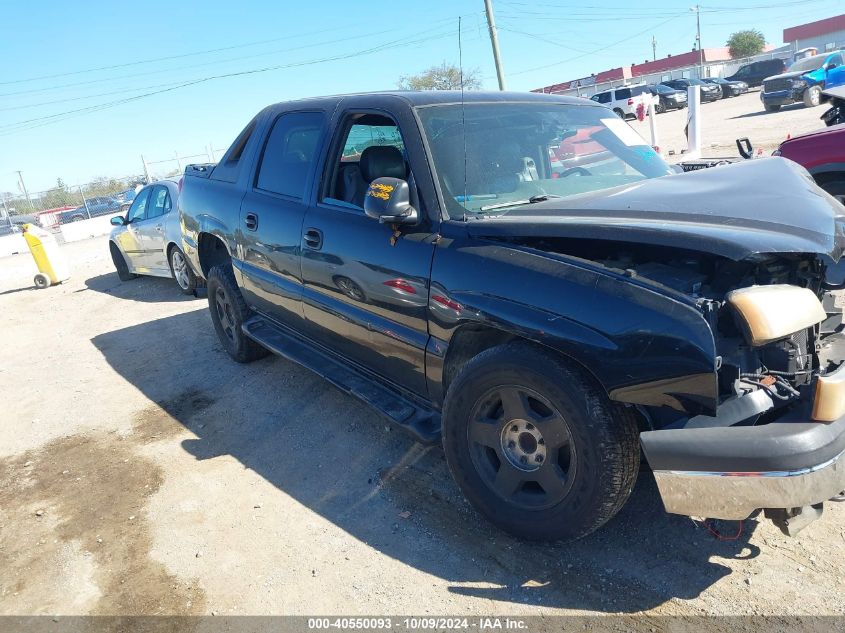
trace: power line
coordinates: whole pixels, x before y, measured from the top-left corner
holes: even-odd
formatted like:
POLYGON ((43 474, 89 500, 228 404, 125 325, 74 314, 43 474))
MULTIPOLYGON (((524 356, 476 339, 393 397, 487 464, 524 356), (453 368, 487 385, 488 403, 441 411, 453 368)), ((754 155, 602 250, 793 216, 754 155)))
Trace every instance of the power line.
MULTIPOLYGON (((14 92, 0 93, 0 97, 17 96, 17 95, 51 91, 66 88, 72 88, 106 82, 118 81, 153 75, 159 75, 166 72, 172 72, 216 65, 282 53, 291 52, 308 48, 330 46, 341 42, 381 35, 383 31, 369 33, 320 42, 314 42, 300 46, 280 49, 249 55, 206 62, 174 68, 162 69, 114 77, 101 78, 82 82, 74 82, 52 86, 22 90, 14 92)), ((441 24, 447 20, 435 20, 434 24, 441 24)), ((423 32, 429 32, 441 27, 436 26, 423 32)))
POLYGON ((255 74, 277 70, 286 69, 348 59, 411 44, 418 44, 453 35, 453 30, 413 40, 403 39, 390 41, 373 47, 352 53, 305 61, 277 65, 222 74, 199 78, 169 87, 154 91, 87 107, 21 121, 0 126, 0 136, 6 136, 18 132, 48 125, 76 116, 107 109, 152 96, 211 81, 226 78, 255 74))
POLYGON ((685 14, 679 14, 655 25, 649 27, 632 35, 602 47, 589 52, 568 59, 510 73, 512 75, 519 75, 571 62, 606 50, 613 47, 641 36, 651 31, 661 27, 685 14))

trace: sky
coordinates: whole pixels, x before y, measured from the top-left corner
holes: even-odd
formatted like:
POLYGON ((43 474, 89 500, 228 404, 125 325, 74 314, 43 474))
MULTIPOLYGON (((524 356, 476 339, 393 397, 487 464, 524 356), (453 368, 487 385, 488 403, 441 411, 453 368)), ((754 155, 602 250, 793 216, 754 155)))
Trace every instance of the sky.
MULTIPOLYGON (((0 38, 0 191, 16 192, 19 169, 30 193, 54 187, 59 177, 70 187, 100 177, 124 177, 143 173, 142 154, 156 173, 176 168, 176 152, 187 162, 206 162, 207 149, 224 150, 258 110, 269 104, 300 97, 395 88, 400 76, 418 73, 437 63, 459 63, 458 20, 460 16, 463 67, 479 71, 485 90, 498 88, 482 0, 358 0, 276 1, 129 2, 0 0, 3 29, 0 38)), ((507 89, 524 91, 651 58, 653 37, 657 39, 657 57, 691 50, 695 40, 695 18, 690 1, 493 0, 507 89)), ((731 32, 746 28, 761 29, 770 44, 781 45, 784 28, 844 13, 845 0, 711 0, 714 4, 700 4, 703 47, 723 46, 731 32)))

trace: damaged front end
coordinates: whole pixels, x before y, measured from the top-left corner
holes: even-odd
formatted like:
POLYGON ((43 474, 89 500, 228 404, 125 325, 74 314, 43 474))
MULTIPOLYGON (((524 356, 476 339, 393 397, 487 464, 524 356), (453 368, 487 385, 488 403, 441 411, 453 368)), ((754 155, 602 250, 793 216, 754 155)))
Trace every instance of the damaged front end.
POLYGON ((845 487, 845 340, 842 320, 843 292, 825 278, 839 273, 812 256, 758 255, 745 262, 712 262, 710 275, 702 274, 696 300, 714 335, 719 402, 715 415, 669 415, 662 411, 645 411, 655 423, 652 430, 641 433, 641 443, 654 475, 667 512, 722 519, 744 519, 761 508, 788 534, 794 534, 821 514, 823 502, 840 494, 845 487))

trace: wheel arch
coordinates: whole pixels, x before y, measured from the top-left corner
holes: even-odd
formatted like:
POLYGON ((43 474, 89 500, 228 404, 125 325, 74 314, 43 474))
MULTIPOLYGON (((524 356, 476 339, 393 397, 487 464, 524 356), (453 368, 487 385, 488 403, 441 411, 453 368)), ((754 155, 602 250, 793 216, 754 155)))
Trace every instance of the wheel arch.
POLYGON ((452 336, 443 361, 442 386, 444 395, 449 386, 465 364, 478 355, 487 350, 507 343, 517 341, 532 345, 542 350, 553 353, 592 377, 599 386, 608 394, 608 390, 596 373, 580 359, 556 346, 532 338, 522 333, 485 324, 471 322, 458 327, 452 336))
POLYGON ((231 253, 228 246, 223 238, 215 233, 207 232, 200 232, 197 237, 197 247, 198 257, 202 275, 204 278, 208 278, 208 274, 213 266, 231 264, 231 253))

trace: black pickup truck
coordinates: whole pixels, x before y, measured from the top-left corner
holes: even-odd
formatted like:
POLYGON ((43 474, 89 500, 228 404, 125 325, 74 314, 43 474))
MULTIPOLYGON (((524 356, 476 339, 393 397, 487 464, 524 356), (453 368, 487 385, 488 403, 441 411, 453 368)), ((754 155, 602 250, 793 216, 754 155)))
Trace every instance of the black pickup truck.
POLYGON ((632 491, 644 451, 668 513, 741 520, 762 509, 791 534, 821 514, 822 504, 845 489, 845 342, 841 334, 845 208, 815 185, 804 169, 782 158, 768 158, 684 174, 677 173, 617 116, 588 100, 534 94, 425 92, 363 94, 310 99, 268 106, 251 121, 218 164, 187 167, 179 201, 185 253, 196 273, 207 279, 211 317, 222 345, 237 362, 249 362, 272 351, 300 363, 362 400, 425 443, 442 441, 449 467, 467 499, 497 526, 528 539, 574 539, 595 530, 620 510, 632 491))

